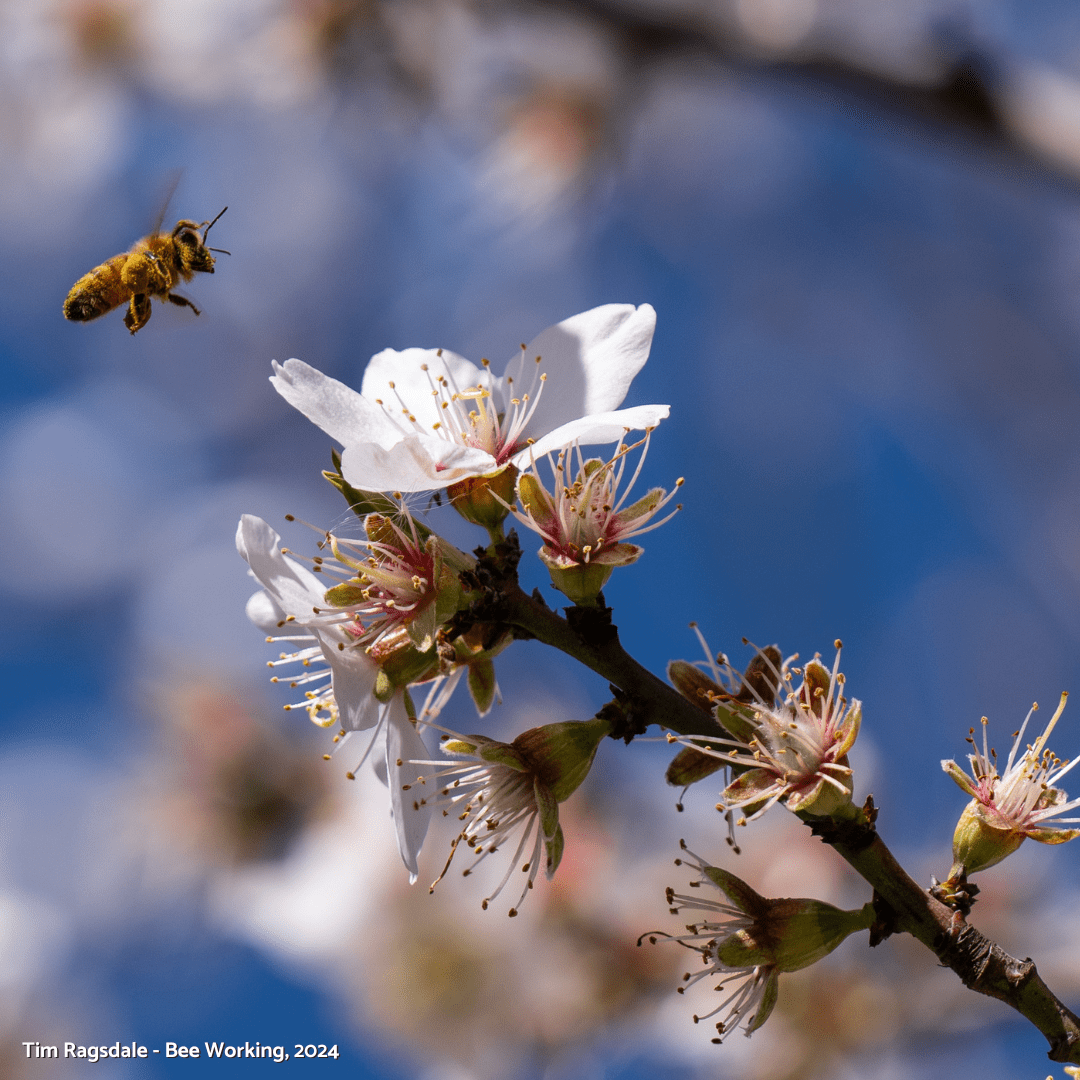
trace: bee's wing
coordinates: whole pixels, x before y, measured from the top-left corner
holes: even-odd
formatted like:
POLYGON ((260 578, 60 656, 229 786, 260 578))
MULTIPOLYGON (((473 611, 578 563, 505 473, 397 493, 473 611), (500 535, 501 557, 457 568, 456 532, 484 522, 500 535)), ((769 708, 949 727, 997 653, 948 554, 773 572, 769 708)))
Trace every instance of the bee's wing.
POLYGON ((160 233, 167 209, 182 177, 183 171, 181 168, 177 168, 171 175, 167 185, 161 207, 153 226, 150 235, 156 235, 160 233))

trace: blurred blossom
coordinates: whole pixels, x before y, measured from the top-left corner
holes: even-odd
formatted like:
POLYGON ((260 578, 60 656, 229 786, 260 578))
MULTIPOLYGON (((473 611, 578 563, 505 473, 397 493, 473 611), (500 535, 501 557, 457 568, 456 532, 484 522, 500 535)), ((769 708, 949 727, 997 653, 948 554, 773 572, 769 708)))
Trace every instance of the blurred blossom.
POLYGON ((180 846, 212 865, 233 865, 282 858, 306 829, 329 812, 327 769, 310 744, 296 743, 253 715, 252 703, 214 683, 188 682, 162 686, 155 692, 155 711, 160 720, 160 750, 165 766, 158 777, 159 801, 152 811, 162 831, 175 835, 180 846))
POLYGON ((1052 68, 1031 65, 1014 67, 1007 75, 1003 96, 1003 110, 1006 121, 1022 140, 1055 163, 1063 166, 1074 175, 1080 175, 1080 78, 1052 68))
POLYGON ((575 88, 554 86, 540 88, 510 108, 505 130, 492 144, 488 152, 479 188, 492 198, 523 216, 540 216, 554 207, 560 199, 573 194, 580 185, 591 159, 600 145, 604 119, 601 103, 575 88))
POLYGON ((754 44, 768 51, 788 51, 800 45, 809 35, 813 29, 818 15, 818 0, 737 0, 736 9, 739 25, 754 44))
POLYGON ((510 6, 499 10, 496 16, 484 9, 455 0, 433 3, 401 0, 384 8, 397 56, 405 70, 433 93, 438 107, 470 136, 490 136, 500 125, 503 110, 528 97, 540 87, 560 87, 601 100, 608 96, 618 69, 616 54, 603 27, 595 22, 546 10, 510 6))
POLYGON ((5 194, 0 209, 5 217, 25 212, 26 204, 55 189, 68 195, 100 177, 122 150, 127 137, 128 108, 116 86, 77 65, 74 40, 57 31, 70 5, 63 0, 40 0, 34 3, 8 3, 0 7, 0 122, 0 170, 5 194))

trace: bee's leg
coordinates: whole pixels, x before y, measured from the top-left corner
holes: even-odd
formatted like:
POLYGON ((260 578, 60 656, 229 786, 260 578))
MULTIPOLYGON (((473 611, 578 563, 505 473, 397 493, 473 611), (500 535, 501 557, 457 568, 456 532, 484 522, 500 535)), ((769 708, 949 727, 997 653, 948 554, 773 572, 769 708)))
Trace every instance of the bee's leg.
POLYGON ((150 295, 143 293, 137 293, 132 296, 128 312, 124 316, 125 324, 133 335, 148 322, 152 312, 150 295))
POLYGON ((197 317, 201 314, 200 310, 188 299, 177 294, 166 293, 165 298, 170 302, 178 306, 191 308, 197 317))

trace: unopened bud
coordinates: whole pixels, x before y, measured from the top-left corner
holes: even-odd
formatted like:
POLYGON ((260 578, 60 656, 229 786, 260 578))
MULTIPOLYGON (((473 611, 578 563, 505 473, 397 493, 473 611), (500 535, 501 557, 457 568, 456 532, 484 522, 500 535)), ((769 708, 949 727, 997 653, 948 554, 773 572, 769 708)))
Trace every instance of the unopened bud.
POLYGON ((509 465, 493 475, 468 477, 448 487, 447 493, 452 505, 466 520, 489 529, 499 526, 510 511, 509 507, 513 504, 518 471, 515 466, 509 465))

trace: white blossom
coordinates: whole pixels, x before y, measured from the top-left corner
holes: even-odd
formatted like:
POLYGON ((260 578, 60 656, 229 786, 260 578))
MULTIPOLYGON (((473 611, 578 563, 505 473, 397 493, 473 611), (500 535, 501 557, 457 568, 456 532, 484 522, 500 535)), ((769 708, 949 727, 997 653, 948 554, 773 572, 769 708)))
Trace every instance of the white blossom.
POLYGON ((524 469, 536 457, 577 442, 588 445, 615 442, 627 431, 651 428, 668 415, 668 405, 648 405, 619 410, 631 382, 648 357, 655 321, 653 307, 610 304, 573 316, 545 330, 508 362, 502 375, 494 375, 487 360, 478 365, 444 349, 387 349, 371 358, 359 393, 295 358, 274 366, 273 385, 283 397, 342 445, 342 475, 349 484, 364 491, 415 491, 445 488, 469 478, 491 475, 510 465, 524 469))

